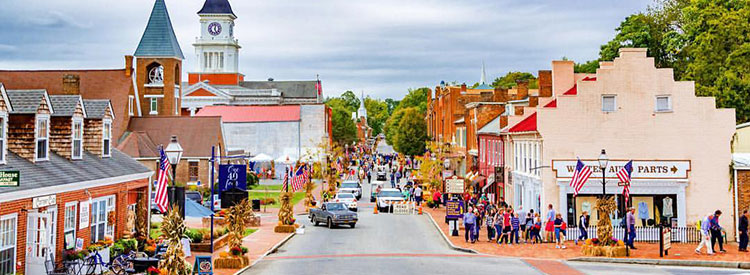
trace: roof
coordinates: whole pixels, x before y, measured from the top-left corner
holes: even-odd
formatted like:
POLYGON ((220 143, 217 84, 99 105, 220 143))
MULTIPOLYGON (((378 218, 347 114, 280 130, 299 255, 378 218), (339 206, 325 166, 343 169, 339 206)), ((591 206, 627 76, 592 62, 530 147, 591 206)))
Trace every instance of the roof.
POLYGON ((498 116, 488 123, 477 132, 477 134, 484 134, 499 135, 501 130, 500 127, 500 121, 501 115, 498 115, 498 116))
POLYGON ((750 126, 750 122, 746 122, 741 124, 736 125, 736 129, 740 129, 745 128, 749 126, 750 126))
POLYGON ((205 116, 220 116, 225 123, 244 123, 273 122, 300 121, 300 111, 301 107, 297 105, 263 106, 259 106, 207 106, 199 111, 196 116, 200 117, 205 116))
POLYGON ((212 146, 218 145, 222 146, 221 150, 225 150, 223 139, 223 131, 220 117, 183 117, 176 116, 172 117, 131 117, 128 127, 117 148, 134 158, 155 158, 159 156, 157 145, 167 145, 170 141, 172 135, 176 135, 180 144, 184 149, 183 157, 210 157, 212 146))
POLYGON ((87 113, 87 118, 101 119, 105 117, 107 107, 111 106, 110 101, 105 99, 101 99, 97 100, 84 100, 84 104, 86 115, 87 113))
MULTIPOLYGON (((50 101, 55 111, 51 116, 62 116, 69 117, 74 115, 77 105, 82 102, 80 95, 50 95, 50 101)), ((83 113, 85 117, 86 112, 84 107, 83 113)))
POLYGON ((146 28, 134 55, 138 57, 143 56, 176 57, 180 59, 185 59, 172 26, 164 0, 156 0, 146 28))
POLYGON ((556 99, 553 99, 553 100, 549 102, 545 105, 544 106, 545 108, 549 107, 550 108, 556 108, 557 106, 557 104, 556 99))
POLYGON ((13 110, 11 113, 18 114, 34 114, 36 113, 42 99, 47 100, 49 106, 52 110, 54 108, 49 101, 49 99, 45 90, 6 90, 11 105, 13 110))
POLYGON ((733 153, 732 156, 733 161, 734 165, 732 165, 736 168, 746 168, 750 167, 750 153, 733 153))
POLYGON ((537 113, 535 112, 515 125, 509 129, 509 132, 526 132, 537 131, 537 113))
POLYGON ((54 153, 49 154, 49 161, 39 162, 35 164, 9 151, 7 155, 7 164, 0 166, 0 171, 20 171, 20 183, 18 187, 0 187, 0 194, 45 187, 49 187, 74 183, 117 177, 150 172, 151 170, 114 148, 111 152, 111 157, 105 158, 101 158, 84 150, 83 159, 71 161, 54 153))
POLYGON ((574 86, 564 93, 562 94, 565 95, 577 95, 577 84, 574 85, 574 86))
POLYGON ((494 87, 491 86, 485 83, 482 83, 478 86, 471 89, 476 90, 494 90, 494 87))
POLYGON ((196 14, 230 14, 236 18, 236 16, 233 12, 230 3, 226 0, 206 0, 201 10, 196 14))
POLYGON ((240 82, 240 86, 251 89, 278 89, 284 98, 318 98, 316 86, 317 81, 313 80, 309 81, 275 81, 244 81, 240 82))

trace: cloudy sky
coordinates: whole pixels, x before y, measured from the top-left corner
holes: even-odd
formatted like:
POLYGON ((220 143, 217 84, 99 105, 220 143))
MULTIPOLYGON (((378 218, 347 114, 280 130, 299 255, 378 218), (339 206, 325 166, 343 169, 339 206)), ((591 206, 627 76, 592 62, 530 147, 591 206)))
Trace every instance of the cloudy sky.
MULTIPOLYGON (((400 98, 411 88, 437 85, 441 80, 471 83, 478 81, 482 62, 486 64, 489 80, 510 71, 535 71, 549 68, 551 60, 565 56, 576 61, 590 60, 597 56, 599 46, 613 37, 615 27, 629 14, 646 9, 651 0, 610 1, 594 0, 543 1, 537 0, 516 1, 398 0, 363 1, 359 0, 230 0, 237 15, 235 34, 242 45, 240 67, 248 80, 261 80, 272 77, 278 80, 311 80, 319 73, 326 96, 334 96, 348 90, 360 91, 377 98, 400 98)), ((3 5, 0 12, 0 69, 113 68, 123 68, 123 56, 135 51, 153 5, 153 0, 0 0, 3 5)), ((197 67, 192 44, 200 33, 197 13, 204 0, 166 0, 170 15, 186 59, 185 69, 192 71, 197 67)))

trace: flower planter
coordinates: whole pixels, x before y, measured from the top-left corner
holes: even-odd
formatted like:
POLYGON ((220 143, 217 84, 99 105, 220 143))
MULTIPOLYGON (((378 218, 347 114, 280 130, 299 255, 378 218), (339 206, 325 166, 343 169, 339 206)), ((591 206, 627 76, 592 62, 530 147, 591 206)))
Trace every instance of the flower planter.
MULTIPOLYGON (((259 215, 251 215, 246 218, 245 223, 246 221, 246 226, 251 227, 260 227, 261 223, 261 219, 259 215)), ((227 224, 225 217, 221 217, 215 216, 214 219, 214 226, 218 226, 225 227, 227 224)), ((211 224, 211 218, 209 217, 203 217, 202 220, 202 224, 204 228, 210 228, 211 224)))
POLYGON ((626 257, 627 253, 627 248, 624 246, 607 246, 587 245, 583 245, 582 250, 582 254, 587 256, 602 257, 626 257))
POLYGON ((239 269, 249 265, 249 258, 246 256, 228 256, 226 257, 220 257, 214 261, 214 269, 239 269))
MULTIPOLYGON (((191 251, 196 252, 210 252, 211 246, 209 242, 204 242, 200 243, 191 243, 190 245, 191 251)), ((214 245, 214 250, 217 250, 222 247, 226 245, 228 241, 228 233, 217 238, 215 238, 213 243, 214 245)))

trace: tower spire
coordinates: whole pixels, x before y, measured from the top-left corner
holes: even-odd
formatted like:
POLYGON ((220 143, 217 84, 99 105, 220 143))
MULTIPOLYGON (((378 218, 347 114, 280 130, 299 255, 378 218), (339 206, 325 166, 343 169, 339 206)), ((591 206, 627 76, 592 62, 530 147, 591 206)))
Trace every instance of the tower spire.
POLYGON ((164 0, 156 0, 146 28, 134 55, 137 57, 142 56, 175 57, 179 59, 184 59, 184 56, 176 37, 171 22, 164 0))
POLYGON ((481 86, 482 84, 486 84, 486 79, 485 64, 483 60, 481 70, 480 82, 479 83, 481 86))

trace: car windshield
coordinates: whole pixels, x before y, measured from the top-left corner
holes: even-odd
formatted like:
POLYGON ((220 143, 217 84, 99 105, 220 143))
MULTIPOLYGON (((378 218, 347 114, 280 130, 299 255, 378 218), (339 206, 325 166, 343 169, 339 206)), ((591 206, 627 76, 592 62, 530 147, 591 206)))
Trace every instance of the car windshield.
POLYGON ((327 210, 331 211, 342 210, 346 210, 346 206, 344 204, 336 203, 331 203, 326 205, 327 209, 327 210))
POLYGON ((381 191, 379 195, 381 197, 402 197, 402 195, 400 192, 396 191, 392 191, 388 190, 390 191, 381 191))
POLYGON ((358 188, 358 184, 353 182, 345 182, 341 184, 341 188, 358 188))
POLYGON ((349 193, 340 193, 336 196, 339 198, 346 199, 354 198, 354 195, 349 193))

